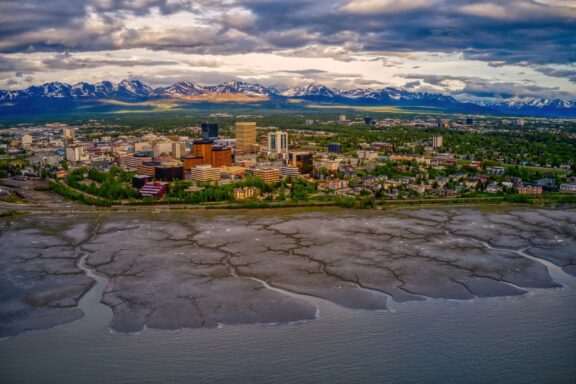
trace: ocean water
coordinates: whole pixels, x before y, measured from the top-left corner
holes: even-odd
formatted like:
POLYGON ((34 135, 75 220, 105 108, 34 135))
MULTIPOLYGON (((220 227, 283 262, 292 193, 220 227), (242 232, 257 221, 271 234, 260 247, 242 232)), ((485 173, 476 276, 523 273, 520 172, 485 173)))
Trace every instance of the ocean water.
POLYGON ((107 280, 97 276, 98 284, 81 300, 80 305, 86 316, 79 321, 47 330, 32 331, 0 341, 0 383, 15 383, 334 383, 576 383, 576 279, 547 263, 553 278, 565 286, 558 289, 537 289, 524 296, 456 301, 432 299, 422 302, 390 303, 391 310, 378 312, 346 309, 322 300, 306 297, 319 307, 319 319, 294 324, 272 325, 228 326, 216 329, 189 329, 177 331, 146 330, 138 334, 113 334, 106 328, 112 314, 109 308, 99 303, 100 294, 107 280))

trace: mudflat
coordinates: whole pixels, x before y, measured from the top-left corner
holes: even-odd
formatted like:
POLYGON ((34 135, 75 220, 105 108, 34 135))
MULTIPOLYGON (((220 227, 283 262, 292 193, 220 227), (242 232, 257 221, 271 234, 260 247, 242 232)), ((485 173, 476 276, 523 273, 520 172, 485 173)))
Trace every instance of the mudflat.
POLYGON ((555 288, 561 286, 550 277, 546 263, 557 265, 569 274, 576 275, 576 210, 536 209, 493 211, 464 208, 402 210, 394 213, 338 210, 288 213, 271 211, 263 213, 228 212, 219 214, 195 212, 151 213, 95 213, 31 215, 3 219, 0 238, 0 336, 14 335, 30 329, 43 329, 77 320, 83 316, 77 302, 94 284, 79 264, 108 279, 101 301, 113 310, 112 329, 119 332, 137 332, 147 327, 161 329, 216 327, 221 324, 281 323, 314 319, 318 310, 305 296, 318 297, 349 308, 386 310, 388 299, 400 302, 436 298, 463 300, 479 297, 522 295, 534 288, 555 288))

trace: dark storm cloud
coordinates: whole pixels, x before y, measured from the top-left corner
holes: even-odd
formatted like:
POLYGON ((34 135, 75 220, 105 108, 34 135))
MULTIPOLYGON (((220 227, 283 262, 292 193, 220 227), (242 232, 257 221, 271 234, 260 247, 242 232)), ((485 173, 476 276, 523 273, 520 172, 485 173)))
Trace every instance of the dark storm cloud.
MULTIPOLYGON (((385 57, 390 52, 407 55, 416 52, 459 54, 465 60, 481 60, 496 66, 513 64, 532 67, 549 76, 564 77, 574 81, 574 72, 552 68, 554 64, 565 65, 576 62, 576 7, 557 1, 546 5, 546 0, 405 0, 293 0, 289 1, 267 0, 54 0, 1 0, 0 8, 0 52, 53 51, 96 51, 135 48, 206 54, 228 54, 258 52, 275 52, 285 55, 300 55, 304 57, 329 57, 344 61, 356 60, 358 55, 367 54, 385 57), (199 23, 169 26, 129 26, 127 19, 152 14, 168 15, 186 10, 198 17, 199 23)), ((382 62, 388 66, 395 66, 396 62, 382 62)))
POLYGON ((571 82, 576 83, 576 69, 560 69, 549 67, 536 67, 535 70, 544 74, 551 77, 567 78, 571 82))
MULTIPOLYGON (((531 0, 499 1, 412 0, 404 2, 385 0, 354 0, 337 3, 327 0, 284 2, 265 0, 243 2, 257 17, 251 32, 263 34, 273 32, 278 36, 297 29, 300 43, 339 44, 355 42, 362 51, 385 51, 414 52, 431 51, 451 53, 462 52, 464 57, 497 63, 567 63, 576 61, 576 8, 551 7, 531 0), (339 38, 345 30, 350 32, 343 41, 339 38)), ((277 37, 273 42, 283 47, 292 44, 293 40, 285 42, 277 37)))

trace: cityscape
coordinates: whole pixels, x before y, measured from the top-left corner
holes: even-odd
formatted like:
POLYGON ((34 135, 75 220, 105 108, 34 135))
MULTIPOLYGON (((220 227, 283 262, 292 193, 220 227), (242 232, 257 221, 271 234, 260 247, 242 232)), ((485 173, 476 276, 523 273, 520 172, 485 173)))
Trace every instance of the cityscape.
POLYGON ((576 0, 1 0, 0 5, 0 384, 89 384, 228 384, 373 384, 573 384, 576 373, 576 0))
POLYGON ((282 128, 265 124, 272 119, 266 116, 234 115, 223 112, 207 115, 207 121, 193 126, 178 126, 165 133, 153 128, 117 128, 98 120, 80 125, 53 123, 7 128, 2 133, 4 201, 26 200, 19 187, 53 191, 65 198, 90 206, 116 206, 174 204, 195 205, 206 208, 247 207, 326 206, 332 205, 361 208, 380 208, 390 205, 429 204, 574 202, 576 194, 576 170, 575 124, 572 120, 508 118, 504 119, 482 116, 439 118, 423 115, 398 118, 375 118, 355 112, 351 115, 324 115, 320 118, 291 116, 282 122, 282 128), (517 140, 516 148, 501 148, 501 140, 517 140), (551 140, 555 147, 541 148, 551 140))

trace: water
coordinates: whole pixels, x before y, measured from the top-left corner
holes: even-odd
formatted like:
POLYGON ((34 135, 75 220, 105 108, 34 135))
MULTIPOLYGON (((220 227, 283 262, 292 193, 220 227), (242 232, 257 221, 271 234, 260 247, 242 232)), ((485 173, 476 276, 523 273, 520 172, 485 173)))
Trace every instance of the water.
POLYGON ((392 310, 384 312, 349 310, 319 299, 307 298, 319 306, 319 320, 285 325, 256 325, 174 331, 147 331, 131 335, 111 333, 106 327, 112 316, 109 308, 98 302, 107 280, 96 275, 97 284, 79 303, 86 315, 82 320, 48 330, 29 332, 0 341, 0 378, 2 383, 321 383, 576 383, 576 278, 567 275, 557 268, 548 265, 555 280, 564 284, 564 289, 538 289, 523 297, 479 299, 468 301, 431 300, 401 304, 391 303, 392 310))

